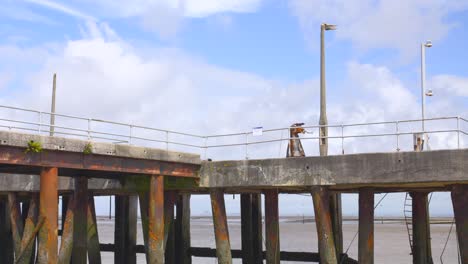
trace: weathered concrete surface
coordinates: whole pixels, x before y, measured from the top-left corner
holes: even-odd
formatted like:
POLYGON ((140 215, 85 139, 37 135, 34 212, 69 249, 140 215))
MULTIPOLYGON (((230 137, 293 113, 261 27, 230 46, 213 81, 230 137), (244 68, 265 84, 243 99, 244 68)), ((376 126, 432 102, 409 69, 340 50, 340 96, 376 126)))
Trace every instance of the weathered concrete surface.
POLYGON ((27 148, 28 142, 32 140, 36 142, 40 142, 44 150, 58 150, 62 151, 83 153, 85 148, 88 143, 91 143, 93 154, 114 156, 141 159, 156 160, 192 164, 200 164, 200 156, 196 154, 169 151, 160 149, 132 146, 119 144, 98 142, 68 138, 58 137, 54 136, 54 137, 38 135, 4 131, 0 131, 0 144, 3 145, 15 147, 27 148))
POLYGON ((202 163, 200 178, 200 187, 220 188, 241 187, 300 187, 318 185, 329 185, 334 188, 354 188, 362 186, 388 187, 406 185, 414 188, 421 187, 439 187, 455 183, 468 182, 468 148, 459 150, 447 150, 420 152, 378 153, 320 157, 305 157, 278 159, 207 162, 202 163))

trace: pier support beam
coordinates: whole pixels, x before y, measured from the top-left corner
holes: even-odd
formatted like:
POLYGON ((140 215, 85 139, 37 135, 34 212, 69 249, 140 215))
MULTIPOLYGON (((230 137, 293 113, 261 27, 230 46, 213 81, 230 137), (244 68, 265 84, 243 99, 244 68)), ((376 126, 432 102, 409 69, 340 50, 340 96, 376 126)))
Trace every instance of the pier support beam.
MULTIPOLYGON (((101 255, 100 251, 99 238, 98 234, 96 216, 94 196, 92 194, 88 196, 87 207, 87 242, 88 256, 88 260, 90 264, 101 264, 101 255)), ((130 229, 132 226, 129 222, 128 228, 130 229)), ((136 218, 135 220, 135 230, 136 228, 136 218)), ((132 262, 128 262, 126 263, 132 264, 132 262)))
POLYGON ((279 219, 278 198, 278 194, 277 190, 264 190, 265 198, 265 216, 266 248, 266 264, 280 264, 280 248, 279 225, 279 219))
POLYGON ((58 263, 70 263, 72 257, 73 245, 73 240, 74 216, 74 207, 75 205, 74 200, 74 196, 70 197, 67 197, 65 201, 62 197, 62 203, 67 202, 65 206, 62 204, 62 232, 60 249, 60 253, 58 259, 58 263), (66 208, 66 210, 63 209, 66 208))
POLYGON ((230 245, 225 204, 223 191, 220 189, 214 189, 210 191, 213 219, 214 228, 216 244, 216 251, 219 264, 231 264, 232 262, 231 248, 230 245))
POLYGON ((455 185, 452 189, 451 195, 455 218, 457 234, 459 249, 460 251, 461 263, 468 263, 468 212, 466 207, 468 203, 468 185, 455 185))
POLYGON ((342 219, 342 203, 341 194, 339 193, 332 193, 330 196, 330 208, 332 224, 332 228, 334 236, 335 245, 337 253, 337 256, 340 256, 343 252, 343 242, 342 219))
POLYGON ((176 247, 179 253, 176 256, 176 263, 183 264, 192 264, 190 250, 191 245, 190 228, 190 194, 179 194, 176 203, 176 210, 175 233, 175 240, 176 247))
POLYGON ((13 241, 10 222, 10 218, 9 213, 8 204, 6 200, 6 197, 0 197, 0 255, 0 263, 5 263, 7 264, 14 263, 14 250, 13 241))
POLYGON ((132 264, 136 263, 136 254, 135 250, 136 240, 137 216, 138 204, 138 200, 137 196, 117 195, 115 197, 115 229, 114 242, 115 246, 114 261, 115 264, 132 264))
POLYGON ((165 192, 164 207, 164 231, 165 263, 167 264, 171 264, 175 263, 176 252, 177 248, 175 246, 175 237, 174 214, 174 208, 176 197, 176 192, 172 191, 165 192))
POLYGON ((88 199, 88 178, 84 176, 74 177, 75 190, 74 191, 74 210, 73 233, 73 247, 72 260, 74 264, 87 264, 87 217, 88 207, 87 203, 88 199))
POLYGON ((149 199, 148 222, 149 227, 148 230, 148 247, 149 263, 154 264, 164 264, 164 177, 159 175, 152 175, 150 178, 149 199))
POLYGON ((260 194, 241 194, 241 221, 242 243, 242 262, 249 264, 256 264, 263 263, 262 246, 262 223, 261 202, 261 198, 260 194))
POLYGON ((374 192, 370 189, 361 189, 359 192, 359 239, 358 260, 360 264, 374 264, 374 192))
POLYGON ((431 248, 430 225, 429 221, 428 198, 428 192, 411 192, 412 202, 412 214, 413 236, 413 264, 429 264, 433 263, 432 259, 431 248))
POLYGON ((58 243, 58 169, 55 167, 45 167, 41 169, 40 178, 40 217, 44 219, 44 223, 39 232, 38 262, 39 264, 46 263, 57 263, 58 243))
POLYGON ((325 264, 337 264, 337 258, 335 245, 330 212, 330 197, 329 192, 326 188, 322 187, 319 187, 312 189, 312 195, 314 207, 316 227, 317 227, 318 240, 320 257, 320 263, 325 264))

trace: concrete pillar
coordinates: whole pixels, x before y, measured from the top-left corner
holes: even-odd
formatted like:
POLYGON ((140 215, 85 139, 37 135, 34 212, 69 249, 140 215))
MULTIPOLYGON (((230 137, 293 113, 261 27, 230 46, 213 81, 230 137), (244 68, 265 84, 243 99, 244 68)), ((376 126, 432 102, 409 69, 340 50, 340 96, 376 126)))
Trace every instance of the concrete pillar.
POLYGON ((87 217, 88 207, 87 203, 88 199, 88 181, 87 177, 83 176, 79 176, 74 178, 74 209, 73 232, 73 249, 72 258, 73 264, 87 264, 87 217))
POLYGON ((216 244, 216 252, 219 264, 232 264, 231 248, 230 245, 228 228, 224 197, 223 191, 219 189, 215 189, 210 191, 213 219, 214 228, 216 244))
POLYGON ((412 202, 412 214, 413 236, 413 264, 429 264, 433 263, 432 258, 431 249, 430 226, 429 222, 428 201, 428 192, 411 192, 412 202))
POLYGON ((315 219, 317 229, 320 258, 322 264, 337 264, 337 258, 335 245, 331 219, 330 212, 330 197, 329 193, 327 189, 323 187, 317 187, 312 190, 312 196, 314 205, 315 219))
POLYGON ((150 178, 149 199, 148 222, 148 247, 149 263, 156 264, 164 264, 164 177, 157 175, 152 175, 150 178))
POLYGON ((374 194, 372 190, 368 189, 361 189, 359 192, 359 233, 358 260, 360 264, 374 264, 374 194))
POLYGON ((266 244, 266 264, 280 264, 280 248, 279 225, 279 218, 278 195, 278 190, 264 190, 265 198, 265 226, 266 238, 265 236, 266 244))
POLYGON ((179 253, 176 256, 176 263, 181 264, 191 264, 191 259, 190 248, 191 244, 190 229, 190 194, 180 194, 176 202, 176 208, 175 235, 176 242, 175 240, 176 247, 179 253))
POLYGON ((468 201, 468 185, 454 185, 452 189, 451 195, 454 212, 457 234, 459 250, 460 250, 461 263, 468 263, 468 213, 467 209, 468 201))
POLYGON ((119 195, 115 195, 115 229, 114 242, 115 246, 114 259, 114 264, 129 264, 136 263, 136 251, 135 253, 136 239, 137 217, 138 203, 137 196, 119 195))
POLYGON ((38 261, 39 264, 52 263, 57 263, 58 243, 58 168, 45 167, 41 169, 40 176, 40 217, 44 219, 44 223, 39 232, 38 261))

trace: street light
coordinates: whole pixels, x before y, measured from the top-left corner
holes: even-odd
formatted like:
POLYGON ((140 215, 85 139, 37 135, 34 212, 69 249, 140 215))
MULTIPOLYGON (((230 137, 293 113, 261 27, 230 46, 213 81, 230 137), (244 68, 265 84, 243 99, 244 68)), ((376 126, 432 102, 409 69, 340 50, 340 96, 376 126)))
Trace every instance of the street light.
POLYGON ((422 109, 422 113, 421 111, 422 117, 422 128, 423 136, 425 133, 425 96, 432 96, 433 94, 432 90, 430 90, 426 91, 425 86, 425 79, 426 75, 425 64, 425 49, 428 48, 432 47, 432 42, 429 40, 425 41, 427 42, 421 44, 421 91, 422 109))
POLYGON ((325 53, 324 36, 324 32, 330 30, 336 30, 336 25, 321 23, 321 55, 320 59, 321 61, 320 74, 321 72, 320 79, 320 118, 319 122, 320 128, 320 136, 321 138, 319 144, 320 156, 327 156, 328 150, 328 127, 325 126, 328 124, 326 112, 326 95, 325 72, 325 53))

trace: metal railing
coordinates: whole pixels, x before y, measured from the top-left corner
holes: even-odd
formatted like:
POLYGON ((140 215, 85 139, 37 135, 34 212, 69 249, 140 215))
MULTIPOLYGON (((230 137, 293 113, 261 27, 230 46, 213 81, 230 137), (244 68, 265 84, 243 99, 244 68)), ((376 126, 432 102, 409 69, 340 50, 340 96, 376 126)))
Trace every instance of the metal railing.
MULTIPOLYGON (((271 145, 276 148, 279 143, 281 156, 282 143, 297 138, 283 137, 284 133, 288 136, 290 127, 286 127, 262 130, 261 137, 250 131, 237 133, 206 135, 200 135, 144 126, 56 113, 46 112, 23 108, 0 105, 0 128, 11 130, 20 130, 34 132, 38 134, 50 134, 52 126, 55 134, 67 137, 77 137, 92 141, 104 141, 122 144, 138 145, 164 148, 168 150, 176 147, 199 151, 201 156, 207 159, 207 151, 216 149, 240 147, 244 149, 245 158, 249 158, 249 146, 255 146, 254 151, 273 151, 266 148, 262 149, 261 145, 271 145), (47 122, 52 114, 56 117, 56 124, 52 125, 47 122)), ((345 154, 346 147, 354 147, 349 144, 358 139, 365 139, 389 137, 394 138, 393 150, 400 151, 402 144, 401 140, 406 136, 411 136, 416 133, 437 134, 451 134, 450 141, 455 141, 456 148, 461 148, 465 138, 468 134, 463 127, 468 127, 468 119, 454 116, 452 117, 426 118, 424 122, 429 129, 421 131, 420 125, 424 121, 420 119, 393 121, 346 124, 337 124, 327 125, 330 134, 326 137, 330 141, 339 140, 338 146, 335 142, 331 148, 338 149, 338 154, 345 154), (431 129, 428 123, 433 122, 442 122, 444 123, 431 129)), ((315 133, 319 135, 320 125, 304 126, 308 134, 299 138, 303 142, 323 139, 319 136, 309 136, 315 133)), ((413 146, 407 138, 405 146, 413 146)), ((384 144, 389 145, 387 140, 384 144)))

